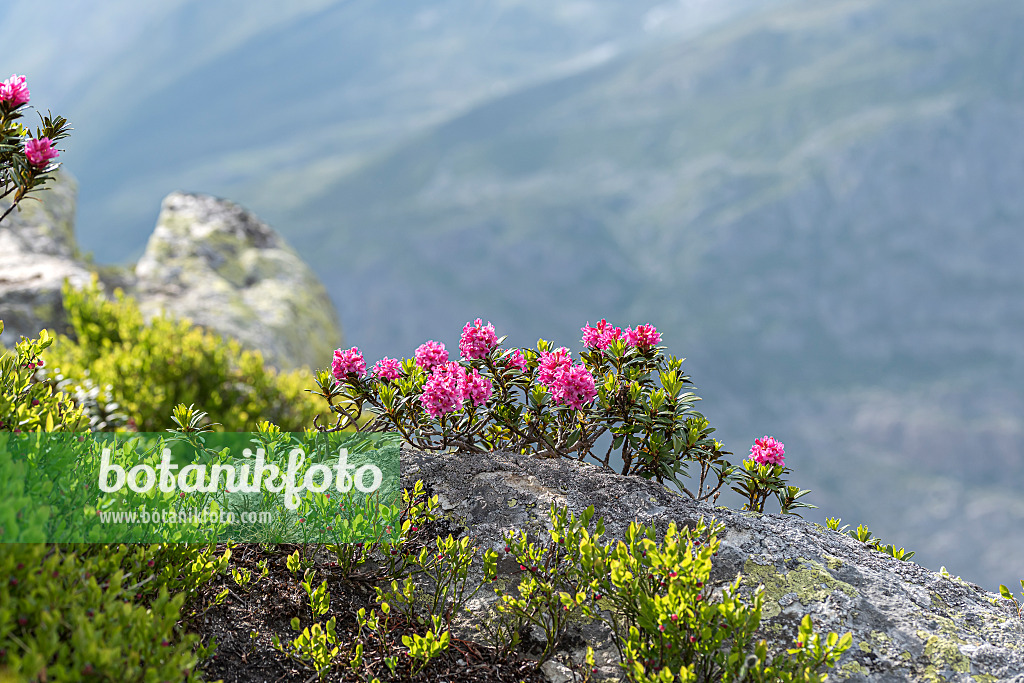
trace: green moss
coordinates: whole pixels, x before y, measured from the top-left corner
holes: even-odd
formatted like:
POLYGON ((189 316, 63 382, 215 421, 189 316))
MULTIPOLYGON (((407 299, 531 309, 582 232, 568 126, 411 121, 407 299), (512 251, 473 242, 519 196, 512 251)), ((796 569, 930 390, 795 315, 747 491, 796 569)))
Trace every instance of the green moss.
POLYGON ((858 645, 860 650, 866 653, 870 653, 872 650, 871 646, 865 641, 861 641, 858 645))
POLYGON ((984 674, 973 674, 972 678, 980 683, 994 683, 1000 679, 994 675, 984 674))
POLYGON ((761 615, 768 620, 776 616, 783 611, 779 601, 782 596, 794 592, 803 606, 814 602, 822 602, 835 590, 839 590, 855 598, 858 594, 854 587, 833 577, 819 561, 801 559, 803 567, 781 574, 773 565, 760 565, 749 559, 744 566, 743 573, 750 585, 764 584, 765 588, 765 603, 761 615))

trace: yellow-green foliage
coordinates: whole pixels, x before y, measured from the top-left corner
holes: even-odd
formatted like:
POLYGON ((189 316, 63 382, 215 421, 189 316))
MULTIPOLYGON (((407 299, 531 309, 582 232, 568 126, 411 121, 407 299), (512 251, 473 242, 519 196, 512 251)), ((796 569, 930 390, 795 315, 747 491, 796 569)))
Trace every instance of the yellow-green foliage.
POLYGON ((7 676, 20 681, 199 681, 193 669, 206 650, 194 651, 199 637, 182 633, 177 625, 188 593, 181 588, 198 586, 226 567, 228 556, 214 558, 211 546, 134 546, 7 544, 0 559, 0 682, 7 676))
MULTIPOLYGON (((42 353, 55 341, 44 330, 39 339, 23 339, 16 344, 15 351, 0 355, 0 431, 22 432, 57 431, 75 431, 81 424, 81 410, 76 408, 65 394, 54 391, 49 383, 40 381, 39 370, 43 365, 42 353)), ((0 319, 0 335, 3 331, 3 321, 0 319)))
POLYGON ((65 284, 64 303, 73 336, 59 336, 51 352, 51 365, 66 377, 81 381, 88 377, 98 386, 112 385, 111 396, 121 411, 133 418, 139 431, 161 431, 169 426, 169 416, 176 404, 196 404, 226 431, 253 431, 258 421, 267 419, 287 431, 300 431, 310 425, 319 408, 312 395, 304 391, 308 376, 301 371, 281 373, 265 365, 261 352, 242 349, 236 340, 228 340, 185 321, 160 315, 147 323, 134 300, 117 289, 113 302, 103 297, 94 281, 90 287, 77 291, 65 284))

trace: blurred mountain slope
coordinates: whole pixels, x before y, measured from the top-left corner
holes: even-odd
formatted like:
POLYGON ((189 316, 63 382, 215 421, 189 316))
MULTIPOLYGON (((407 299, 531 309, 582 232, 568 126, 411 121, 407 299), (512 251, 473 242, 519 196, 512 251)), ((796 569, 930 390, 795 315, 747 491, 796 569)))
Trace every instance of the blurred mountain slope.
POLYGON ((570 344, 582 323, 604 317, 623 323, 656 322, 675 352, 684 355, 726 444, 738 450, 765 432, 785 437, 800 484, 815 489, 822 511, 865 522, 885 538, 912 547, 924 564, 945 565, 989 586, 1011 579, 998 572, 1024 559, 1021 506, 990 504, 1022 498, 1024 462, 1020 455, 1024 320, 1024 242, 1024 43, 1024 5, 1009 1, 797 2, 740 19, 709 35, 624 55, 582 73, 517 91, 438 126, 353 173, 298 210, 303 224, 321 226, 303 244, 333 291, 353 293, 340 303, 346 324, 362 333, 359 342, 384 354, 410 353, 418 330, 454 328, 477 315, 491 315, 526 344, 541 335, 570 344), (990 535, 967 510, 1002 510, 990 535))

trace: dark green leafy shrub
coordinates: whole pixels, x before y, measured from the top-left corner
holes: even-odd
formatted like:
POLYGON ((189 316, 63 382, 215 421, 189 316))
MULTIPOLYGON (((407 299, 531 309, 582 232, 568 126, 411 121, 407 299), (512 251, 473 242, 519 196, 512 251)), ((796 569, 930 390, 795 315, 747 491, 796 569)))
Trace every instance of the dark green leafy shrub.
POLYGON ((105 400, 130 419, 138 431, 153 432, 167 428, 167 418, 176 404, 198 404, 227 431, 251 430, 258 420, 269 420, 286 431, 300 431, 316 417, 319 406, 304 389, 305 374, 299 371, 284 373, 264 365, 261 353, 242 349, 237 341, 227 340, 184 321, 160 315, 147 323, 134 300, 117 290, 113 302, 104 298, 94 280, 92 286, 76 291, 66 284, 63 290, 64 304, 72 332, 70 337, 59 336, 51 354, 51 365, 63 380, 84 386, 104 387, 105 400))

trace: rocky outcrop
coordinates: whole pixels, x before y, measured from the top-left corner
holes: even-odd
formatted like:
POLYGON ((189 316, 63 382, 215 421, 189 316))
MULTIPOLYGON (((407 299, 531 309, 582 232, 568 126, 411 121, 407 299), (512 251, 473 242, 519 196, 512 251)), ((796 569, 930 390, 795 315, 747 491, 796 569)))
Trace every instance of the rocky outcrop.
MULTIPOLYGON (((161 311, 187 319, 262 352, 269 362, 281 368, 324 366, 343 339, 337 314, 322 284, 313 272, 276 232, 238 205, 208 196, 173 193, 164 200, 158 224, 138 265, 115 274, 100 274, 108 284, 122 287, 138 300, 141 308, 149 317, 161 311)), ((6 325, 2 341, 9 346, 21 335, 34 336, 43 328, 65 331, 60 291, 65 278, 77 286, 88 282, 94 269, 80 258, 74 236, 75 184, 66 174, 59 174, 55 183, 25 202, 0 224, 0 317, 6 325)), ((8 206, 0 200, 0 213, 8 206)))
POLYGON ((282 367, 326 365, 341 341, 340 323, 329 297, 315 274, 278 234, 252 214, 236 204, 209 196, 173 193, 164 199, 157 225, 135 270, 135 293, 144 312, 153 314, 160 310, 186 318, 262 351, 272 362, 282 367))
MULTIPOLYGON (((723 522, 726 527, 711 576, 718 586, 724 585, 742 574, 744 591, 763 583, 767 594, 760 631, 769 641, 790 646, 803 616, 810 613, 818 632, 852 632, 853 644, 832 672, 832 680, 865 681, 1024 681, 1024 624, 1007 602, 973 584, 883 554, 850 537, 796 517, 739 512, 695 502, 640 477, 624 476, 585 463, 501 454, 428 454, 409 450, 402 453, 403 487, 423 479, 429 493, 437 495, 448 529, 471 536, 473 544, 498 550, 500 577, 508 582, 522 574, 503 553, 505 532, 520 529, 542 535, 548 527, 548 509, 552 503, 578 514, 591 504, 606 523, 606 540, 623 538, 631 520, 665 529, 670 520, 691 525, 702 516, 723 522)), ((579 624, 568 642, 578 662, 586 643, 595 647, 602 674, 618 675, 618 655, 607 630, 599 624, 579 624)), ((552 681, 570 680, 568 673, 553 661, 544 669, 552 681)), ((476 611, 497 598, 483 590, 476 611)))
MULTIPOLYGON (((30 195, 0 224, 0 317, 6 325, 2 341, 10 347, 21 335, 36 336, 43 327, 52 327, 63 318, 61 288, 66 278, 76 285, 87 283, 91 276, 88 268, 77 259, 78 251, 74 236, 75 184, 66 174, 59 174, 56 182, 50 185, 46 191, 30 195)), ((0 200, 0 215, 10 206, 10 201, 0 200)))

